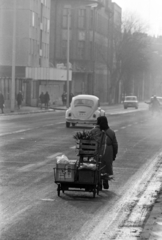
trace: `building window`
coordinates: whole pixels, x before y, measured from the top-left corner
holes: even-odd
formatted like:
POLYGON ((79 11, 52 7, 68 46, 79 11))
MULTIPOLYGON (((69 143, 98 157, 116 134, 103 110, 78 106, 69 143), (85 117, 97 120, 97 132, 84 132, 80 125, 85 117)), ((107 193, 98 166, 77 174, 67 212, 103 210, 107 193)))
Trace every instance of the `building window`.
POLYGON ((51 20, 47 19, 47 32, 51 31, 50 30, 50 21, 51 20))
POLYGON ((69 15, 69 19, 70 17, 69 21, 70 19, 69 24, 70 29, 71 27, 71 9, 69 8, 64 8, 63 11, 63 17, 62 26, 63 28, 67 28, 68 26, 67 27, 68 23, 68 13, 69 15))
POLYGON ((32 25, 34 28, 35 24, 35 14, 36 13, 32 12, 32 25))
POLYGON ((78 27, 82 29, 85 27, 85 9, 79 9, 78 23, 78 27))
POLYGON ((93 42, 90 42, 90 59, 93 60, 94 53, 93 48, 93 42))
POLYGON ((94 18, 94 10, 92 9, 90 13, 90 29, 93 30, 93 26, 94 18))
POLYGON ((78 41, 78 56, 80 59, 84 59, 85 46, 85 42, 83 41, 78 41))

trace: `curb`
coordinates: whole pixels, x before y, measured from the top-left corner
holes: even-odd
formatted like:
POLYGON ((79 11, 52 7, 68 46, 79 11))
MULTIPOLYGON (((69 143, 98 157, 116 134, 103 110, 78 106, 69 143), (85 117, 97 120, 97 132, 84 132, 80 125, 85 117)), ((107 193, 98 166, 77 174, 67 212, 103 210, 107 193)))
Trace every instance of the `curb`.
POLYGON ((7 112, 2 115, 2 116, 11 115, 21 115, 28 114, 41 113, 52 112, 56 110, 54 109, 51 109, 47 110, 41 110, 29 111, 15 112, 7 112))

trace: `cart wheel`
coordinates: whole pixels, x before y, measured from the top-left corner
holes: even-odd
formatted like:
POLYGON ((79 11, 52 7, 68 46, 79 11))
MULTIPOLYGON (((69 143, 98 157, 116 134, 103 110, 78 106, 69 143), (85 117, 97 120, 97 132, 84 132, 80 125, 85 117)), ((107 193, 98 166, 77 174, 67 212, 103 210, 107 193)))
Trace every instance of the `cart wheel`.
POLYGON ((58 196, 60 196, 60 193, 61 187, 59 183, 57 190, 58 196))
POLYGON ((66 127, 69 128, 70 126, 70 122, 66 122, 66 127))
POLYGON ((96 188, 94 188, 93 191, 93 198, 95 198, 96 194, 96 188))

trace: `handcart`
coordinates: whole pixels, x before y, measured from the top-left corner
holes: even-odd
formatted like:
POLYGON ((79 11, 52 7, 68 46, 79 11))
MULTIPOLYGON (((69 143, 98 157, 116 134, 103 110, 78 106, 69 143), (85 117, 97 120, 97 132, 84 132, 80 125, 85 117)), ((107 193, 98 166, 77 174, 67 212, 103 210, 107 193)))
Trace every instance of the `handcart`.
POLYGON ((101 187, 100 170, 100 158, 98 148, 98 143, 94 140, 86 140, 81 139, 77 140, 77 147, 76 145, 78 160, 76 161, 72 160, 68 165, 63 166, 63 164, 56 164, 56 166, 54 169, 54 182, 58 185, 57 190, 58 196, 60 196, 60 192, 71 191, 81 191, 92 192, 95 199, 96 193, 99 195, 100 187, 101 187))

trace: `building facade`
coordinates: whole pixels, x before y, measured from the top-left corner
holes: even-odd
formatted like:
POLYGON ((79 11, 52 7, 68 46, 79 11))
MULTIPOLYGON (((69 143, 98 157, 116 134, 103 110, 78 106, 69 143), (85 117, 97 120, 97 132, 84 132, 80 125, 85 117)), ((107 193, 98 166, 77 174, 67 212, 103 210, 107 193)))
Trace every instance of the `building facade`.
POLYGON ((50 45, 50 63, 55 66, 60 63, 67 64, 67 48, 69 47, 70 54, 69 56, 69 60, 72 67, 72 78, 71 91, 75 94, 84 93, 97 95, 101 100, 102 102, 107 101, 107 95, 109 80, 109 74, 107 64, 107 60, 110 55, 110 48, 112 39, 109 31, 110 25, 110 21, 109 14, 110 10, 113 11, 113 6, 111 0, 98 0, 98 6, 93 6, 90 1, 58 0, 51 0, 50 45), (67 44, 68 36, 68 32, 70 41, 69 45, 67 44), (68 24, 68 16, 69 18, 69 27, 68 24))
POLYGON ((15 52, 15 97, 19 90, 23 91, 24 99, 23 104, 27 105, 36 106, 38 103, 39 95, 41 91, 49 91, 51 102, 61 101, 61 96, 65 80, 66 70, 64 69, 59 70, 57 69, 54 70, 53 66, 50 66, 49 59, 50 24, 50 14, 51 0, 26 0, 28 1, 20 0, 0 0, 0 37, 1 41, 0 48, 0 88, 4 95, 5 99, 5 105, 10 105, 11 94, 12 56, 14 50, 15 52), (14 26, 13 24, 15 18, 15 28, 16 32, 15 36, 16 46, 13 50, 13 32, 14 26))
POLYGON ((67 87, 67 49, 69 49, 69 75, 70 91, 76 94, 82 93, 93 94, 99 97, 102 102, 108 101, 108 91, 110 79, 109 69, 107 63, 109 58, 113 60, 113 23, 112 18, 114 9, 111 0, 96 0, 97 5, 91 4, 91 0, 30 0, 26 1, 22 0, 0 0, 0 37, 1 41, 0 48, 0 89, 3 93, 5 98, 5 105, 11 104, 11 99, 12 83, 11 79, 13 66, 12 59, 13 51, 15 51, 15 95, 20 90, 23 92, 25 105, 37 106, 40 92, 49 91, 52 104, 54 102, 61 105, 61 96, 63 92, 67 87), (16 44, 15 50, 13 47, 13 36, 14 20, 15 18, 16 34, 15 36, 16 44), (14 9, 14 3, 16 3, 16 12, 14 9), (68 43, 68 35, 69 37, 69 46, 68 43))
POLYGON ((12 52, 15 51, 15 70, 16 68, 15 77, 15 95, 20 89, 23 93, 24 97, 24 103, 29 105, 36 104, 39 92, 39 84, 41 83, 26 78, 26 67, 49 67, 49 45, 50 11, 50 0, 30 0, 26 1, 22 0, 6 0, 4 1, 0 0, 0 37, 1 41, 0 50, 0 85, 1 89, 5 96, 6 103, 10 101, 11 83, 12 61, 12 52), (16 46, 13 50, 13 34, 14 10, 15 12, 15 28, 16 34, 15 33, 16 46), (15 11, 14 4, 16 4, 16 9, 15 11))

